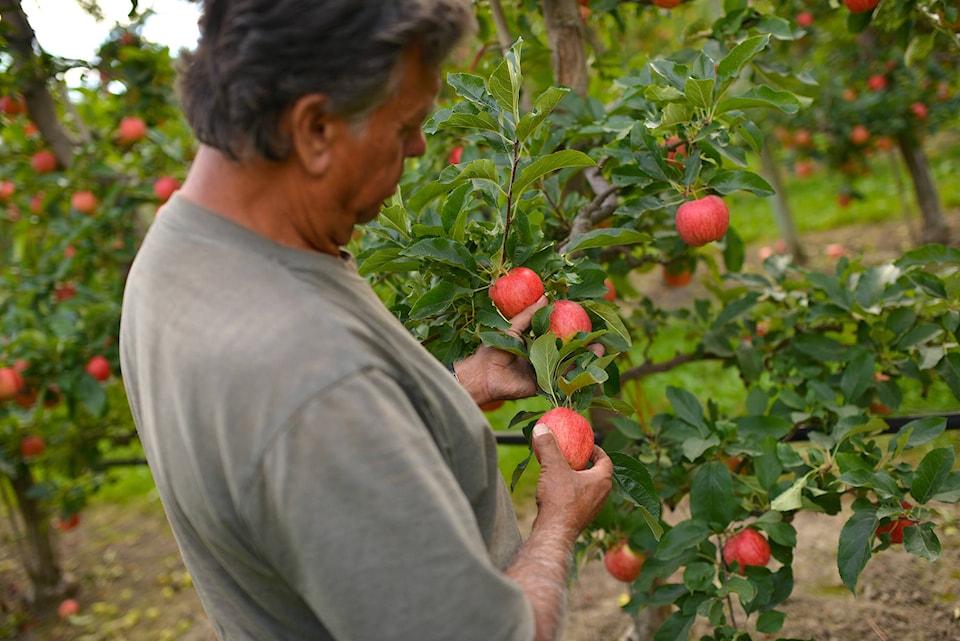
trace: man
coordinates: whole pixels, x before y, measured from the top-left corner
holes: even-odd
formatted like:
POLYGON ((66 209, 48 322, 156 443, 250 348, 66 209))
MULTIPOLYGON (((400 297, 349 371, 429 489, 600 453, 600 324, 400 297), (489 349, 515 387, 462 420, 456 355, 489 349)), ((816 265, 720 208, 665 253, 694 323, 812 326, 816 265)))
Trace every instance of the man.
MULTIPOLYGON (((539 513, 527 541, 521 539, 510 498, 497 468, 495 439, 477 403, 533 394, 529 365, 497 350, 483 349, 456 365, 463 387, 391 316, 342 250, 356 224, 371 221, 398 184, 404 159, 425 152, 421 124, 430 112, 440 84, 439 65, 451 48, 474 25, 468 0, 208 0, 204 9, 198 48, 187 57, 180 84, 183 109, 201 144, 183 188, 162 211, 146 237, 129 276, 122 315, 121 358, 130 404, 170 523, 211 623, 221 640, 500 641, 557 639, 562 622, 573 542, 599 510, 610 488, 612 464, 597 446, 590 470, 575 472, 566 464, 548 430, 534 430, 542 470, 537 489, 539 513)), ((519 316, 512 331, 523 331, 542 301, 519 316)))

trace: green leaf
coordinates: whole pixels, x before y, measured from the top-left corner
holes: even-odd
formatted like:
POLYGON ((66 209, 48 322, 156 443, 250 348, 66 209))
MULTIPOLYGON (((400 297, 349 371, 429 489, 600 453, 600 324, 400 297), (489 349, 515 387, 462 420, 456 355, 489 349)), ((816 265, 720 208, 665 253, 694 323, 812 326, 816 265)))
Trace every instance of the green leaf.
POLYGON ((81 404, 89 413, 95 417, 101 417, 105 415, 107 407, 107 395, 103 388, 98 381, 88 374, 85 374, 78 379, 74 389, 81 404))
POLYGON ((775 192, 768 182, 756 173, 744 170, 720 170, 708 182, 709 187, 721 194, 726 195, 739 191, 746 191, 761 197, 772 196, 775 192))
POLYGON ((686 80, 684 92, 686 97, 689 102, 700 109, 709 110, 713 103, 713 92, 716 82, 712 79, 700 79, 690 78, 686 80))
POLYGON ((591 301, 584 301, 580 304, 601 318, 604 322, 609 330, 615 334, 629 347, 633 343, 628 329, 619 315, 617 308, 613 305, 591 301))
POLYGON ((755 36, 744 40, 731 50, 717 65, 717 71, 718 77, 722 80, 727 80, 738 76, 741 70, 757 55, 766 47, 769 41, 769 35, 755 36))
POLYGON ((668 560, 680 556, 689 550, 698 546, 712 534, 704 522, 694 520, 685 520, 665 532, 654 554, 655 559, 668 560))
POLYGON ((418 299, 416 301, 411 308, 410 313, 410 319, 419 320, 439 315, 448 309, 452 303, 457 289, 451 282, 443 281, 432 287, 418 299))
POLYGON ((516 355, 525 358, 529 355, 522 341, 516 337, 504 332, 487 331, 479 333, 479 337, 483 345, 493 347, 516 355))
POLYGON ((626 454, 612 451, 609 455, 614 466, 614 476, 625 497, 638 507, 643 515, 655 538, 659 541, 664 533, 659 521, 661 516, 661 506, 653 479, 646 467, 636 459, 626 454))
POLYGON ((734 418, 732 422, 738 426, 738 433, 741 437, 752 438, 759 440, 768 437, 780 440, 793 429, 793 424, 782 418, 770 415, 747 415, 734 418))
POLYGON ((428 258, 461 270, 471 273, 475 273, 477 268, 475 259, 463 245, 447 238, 432 237, 420 240, 404 250, 402 254, 406 256, 424 258, 428 258))
POLYGON ((932 523, 924 523, 924 524, 903 528, 904 548, 909 553, 932 562, 937 560, 940 556, 942 550, 940 542, 936 534, 932 523))
POLYGON ((687 390, 673 386, 669 386, 666 391, 667 398, 678 417, 694 427, 702 428, 705 427, 703 410, 702 406, 696 397, 687 390))
POLYGON ((955 460, 955 455, 952 447, 943 447, 928 452, 917 466, 911 490, 911 494, 919 503, 924 504, 937 494, 950 476, 955 460))
POLYGON ((568 88, 550 87, 538 97, 533 106, 532 110, 521 118, 516 129, 516 137, 519 142, 525 142, 530 135, 553 111, 570 90, 568 88))
POLYGON ((837 560, 840 577, 852 594, 856 595, 856 587, 860 574, 871 557, 871 539, 878 523, 876 512, 870 509, 856 511, 844 525, 840 533, 837 560))
POLYGON ((800 107, 800 101, 793 93, 783 90, 775 90, 765 85, 761 85, 750 89, 742 94, 720 100, 714 112, 714 116, 750 108, 773 108, 788 114, 794 114, 798 112, 800 107))
POLYGON ((857 353, 849 361, 843 371, 840 384, 842 392, 848 404, 854 404, 873 382, 875 365, 873 354, 865 349, 857 349, 857 353))
POLYGON ((937 365, 935 369, 940 376, 948 386, 956 399, 960 400, 960 353, 953 351, 945 355, 937 365))
POLYGON ((600 228, 575 236, 563 249, 563 253, 567 255, 579 250, 625 245, 641 244, 650 242, 652 238, 649 234, 626 228, 600 228))
POLYGON ((551 333, 547 332, 536 339, 530 347, 530 361, 535 371, 540 388, 551 397, 555 397, 556 393, 554 386, 556 370, 560 360, 556 344, 556 337, 551 333))
POLYGON ((566 168, 575 168, 592 166, 596 164, 589 156, 580 151, 572 149, 564 149, 536 159, 522 170, 519 177, 513 186, 513 193, 515 201, 519 201, 521 196, 531 184, 551 172, 566 168))
POLYGON ((774 498, 771 504, 771 509, 781 512, 788 512, 797 510, 801 508, 803 504, 802 499, 802 491, 806 487, 807 482, 813 471, 799 478, 785 491, 774 498))
POLYGON ((403 272, 416 271, 420 265, 420 261, 400 255, 403 249, 399 248, 386 248, 378 250, 363 258, 358 267, 358 273, 363 276, 381 272, 403 272))
POLYGON ((733 520, 738 501, 733 489, 733 482, 731 473, 723 463, 718 461, 713 461, 703 466, 696 474, 693 479, 690 492, 690 507, 693 518, 704 521, 713 526, 716 531, 721 531, 733 520))
POLYGON ((941 435, 946 429, 947 421, 946 417, 925 417, 908 422, 898 430, 895 438, 891 440, 890 451, 895 451, 901 447, 907 449, 924 445, 941 435))
POLYGON ((522 81, 520 67, 520 52, 522 45, 522 39, 520 39, 505 54, 501 62, 490 76, 489 86, 490 92, 500 107, 502 111, 512 114, 517 118, 519 117, 519 95, 522 81))
POLYGON ((756 624, 757 631, 768 634, 773 634, 779 631, 782 627, 784 623, 786 615, 784 612, 773 610, 761 613, 758 617, 756 624))
POLYGON ((447 77, 447 82, 459 96, 474 104, 483 112, 488 112, 495 116, 501 111, 497 102, 487 91, 486 83, 483 78, 477 75, 464 73, 449 73, 447 77))
MULTIPOLYGON (((472 180, 485 180, 491 182, 499 189, 499 181, 496 166, 492 160, 486 159, 476 159, 460 167, 460 172, 448 182, 434 181, 428 184, 410 197, 406 203, 412 211, 419 211, 428 203, 443 194, 451 192, 465 182, 472 180)), ((456 172, 456 167, 450 169, 456 172)))

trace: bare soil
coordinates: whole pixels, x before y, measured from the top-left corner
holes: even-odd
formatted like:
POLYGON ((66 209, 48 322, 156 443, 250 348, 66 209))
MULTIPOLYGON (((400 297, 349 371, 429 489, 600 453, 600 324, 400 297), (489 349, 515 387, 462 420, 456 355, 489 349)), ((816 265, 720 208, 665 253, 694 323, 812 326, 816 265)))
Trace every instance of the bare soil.
MULTIPOLYGON (((186 572, 160 506, 153 496, 129 505, 99 504, 85 511, 80 526, 59 536, 65 569, 76 582, 80 614, 61 621, 55 611, 26 612, 21 601, 27 585, 17 555, 17 545, 6 518, 0 521, 0 637, 28 641, 215 641, 186 572)), ((960 509, 944 505, 939 533, 944 548, 941 558, 934 564, 915 558, 896 546, 873 558, 863 574, 855 597, 842 585, 835 564, 837 540, 844 518, 800 514, 795 521, 799 541, 794 564, 795 591, 782 608, 789 614, 781 636, 822 641, 960 641, 960 509)), ((641 641, 649 638, 636 631, 636 622, 620 609, 629 587, 609 576, 598 560, 585 565, 571 586, 570 612, 563 641, 641 641)), ((910 247, 910 237, 902 222, 806 234, 804 239, 813 267, 829 269, 832 261, 824 251, 829 243, 840 243, 852 254, 862 253, 870 260, 894 258, 910 247)), ((698 291, 696 282, 688 288, 671 289, 651 274, 642 285, 664 305, 682 304, 698 291)), ((960 210, 948 215, 954 234, 960 234, 960 210)), ((530 521, 530 506, 518 506, 524 524, 530 521)), ((757 247, 750 248, 749 260, 757 265, 757 247)), ((691 639, 705 631, 696 629, 691 639)))

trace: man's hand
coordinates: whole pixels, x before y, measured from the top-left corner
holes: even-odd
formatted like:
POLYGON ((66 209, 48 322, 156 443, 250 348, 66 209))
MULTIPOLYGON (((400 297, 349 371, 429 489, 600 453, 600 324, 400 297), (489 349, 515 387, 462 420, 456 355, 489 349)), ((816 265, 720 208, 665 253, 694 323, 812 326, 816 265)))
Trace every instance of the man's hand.
MULTIPOLYGON (((487 346, 482 346, 470 356, 454 365, 458 377, 461 383, 479 406, 497 400, 510 400, 530 397, 535 395, 538 389, 535 373, 529 361, 508 352, 487 346)), ((545 295, 511 319, 511 327, 505 332, 519 339, 530 326, 535 312, 549 303, 545 295)))

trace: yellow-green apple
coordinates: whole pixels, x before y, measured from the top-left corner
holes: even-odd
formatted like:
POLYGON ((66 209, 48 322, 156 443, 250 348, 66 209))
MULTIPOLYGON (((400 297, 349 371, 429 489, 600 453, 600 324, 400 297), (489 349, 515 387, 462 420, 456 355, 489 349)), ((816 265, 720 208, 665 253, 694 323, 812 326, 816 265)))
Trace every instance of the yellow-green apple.
POLYGON ((853 13, 862 13, 873 10, 879 4, 879 0, 844 0, 845 6, 853 13))
POLYGON ((179 180, 171 176, 162 176, 156 180, 153 186, 154 193, 161 202, 166 202, 180 186, 179 180))
POLYGON ((71 198, 71 207, 79 212, 88 214, 94 211, 98 203, 96 196, 91 192, 87 190, 82 190, 73 194, 71 198))
POLYGON ((722 549, 722 556, 725 563, 728 567, 732 567, 736 563, 738 572, 743 574, 747 567, 752 566, 764 567, 769 563, 771 556, 771 550, 767 539, 757 530, 750 528, 746 528, 728 538, 722 549))
POLYGON ((624 539, 613 544, 604 554, 604 564, 610 575, 621 581, 629 583, 634 581, 640 574, 645 558, 643 554, 630 548, 628 541, 624 539))
POLYGON ((118 126, 117 135, 118 142, 123 145, 130 145, 143 139, 147 134, 147 125, 142 119, 136 116, 127 116, 122 118, 118 126))
POLYGON ((701 198, 684 202, 677 210, 675 221, 677 231, 682 240, 692 246, 698 247, 723 238, 727 231, 729 224, 729 210, 727 204, 717 195, 708 195, 701 198))
MULTIPOLYGON (((595 437, 592 428, 586 418, 574 410, 564 407, 556 407, 546 412, 537 422, 546 426, 554 435, 558 443, 560 451, 572 469, 579 471, 585 469, 592 455, 595 437)), ((539 461, 539 454, 534 446, 534 453, 539 461)))
POLYGON ((105 381, 111 376, 111 367, 109 361, 101 355, 96 355, 91 358, 85 367, 85 371, 98 381, 105 381))
POLYGON ((44 174, 54 171, 57 167, 58 163, 56 158, 50 150, 40 150, 31 156, 31 165, 37 174, 44 174))
POLYGON ((540 277, 531 269, 524 267, 515 267, 493 282, 489 290, 490 297, 497 308, 508 320, 534 303, 544 294, 544 286, 540 277))
POLYGON ((565 343, 575 336, 579 332, 592 332, 592 323, 586 311, 578 302, 562 299, 554 302, 552 311, 549 318, 549 330, 565 343))
POLYGON ((11 367, 0 368, 0 400, 8 400, 14 398, 24 386, 24 381, 19 371, 11 367))
POLYGON ((28 435, 21 440, 21 456, 24 458, 30 458, 42 454, 45 450, 45 443, 42 437, 35 435, 28 435))

